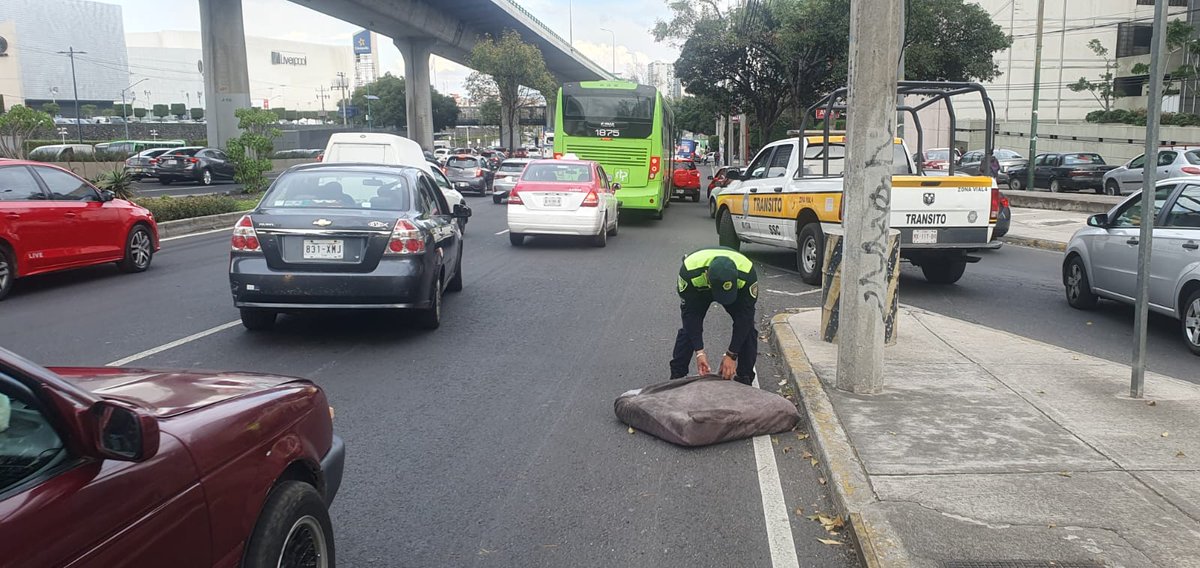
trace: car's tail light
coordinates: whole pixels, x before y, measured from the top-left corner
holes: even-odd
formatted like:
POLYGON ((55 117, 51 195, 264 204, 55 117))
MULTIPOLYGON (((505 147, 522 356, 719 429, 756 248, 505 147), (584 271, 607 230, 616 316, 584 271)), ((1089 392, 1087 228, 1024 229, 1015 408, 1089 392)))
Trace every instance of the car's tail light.
POLYGON ((319 162, 323 162, 324 157, 324 153, 321 153, 316 156, 316 161, 319 162))
POLYGON ((235 225, 231 242, 232 250, 244 252, 261 252, 260 242, 256 234, 251 216, 249 215, 243 215, 235 225))
POLYGON ((1091 172, 1086 170, 1075 170, 1069 173, 1069 177, 1082 177, 1095 175, 1091 172))
POLYGON ((149 160, 149 164, 152 165, 156 165, 161 161, 157 158, 152 158, 149 160))
POLYGON ((387 246, 386 254, 398 254, 402 255, 417 254, 422 254, 426 251, 425 241, 421 232, 407 219, 401 219, 397 220, 387 246))
POLYGON ((563 157, 563 153, 559 152, 555 152, 553 155, 554 159, 560 159, 563 157))
POLYGON ((483 172, 481 168, 476 168, 475 170, 474 177, 481 177, 483 176, 483 172))
POLYGON ((1184 173, 1194 175, 1200 175, 1200 168, 1192 166, 1186 166, 1181 168, 1181 171, 1184 173))
POLYGON ((133 164, 133 158, 128 158, 130 159, 126 159, 124 163, 125 163, 126 166, 132 166, 133 164))
POLYGON ((589 192, 581 204, 582 207, 599 207, 599 200, 598 196, 594 190, 590 190, 589 192))
POLYGON ((649 171, 649 175, 650 179, 654 179, 657 174, 660 170, 661 166, 661 161, 659 156, 651 156, 650 161, 649 171))
POLYGON ((1001 194, 999 188, 992 188, 991 193, 991 199, 990 220, 994 222, 998 217, 1001 206, 1001 194))
POLYGON ((519 185, 511 189, 508 196, 508 205, 523 205, 523 201, 519 194, 519 185))

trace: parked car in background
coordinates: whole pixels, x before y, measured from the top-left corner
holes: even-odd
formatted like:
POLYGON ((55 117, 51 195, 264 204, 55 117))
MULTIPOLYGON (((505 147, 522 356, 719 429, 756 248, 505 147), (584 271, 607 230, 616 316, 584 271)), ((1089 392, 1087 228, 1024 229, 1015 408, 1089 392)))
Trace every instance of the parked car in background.
POLYGON ((489 169, 494 170, 498 168, 500 163, 506 158, 506 155, 502 152, 495 150, 482 150, 479 154, 485 161, 486 165, 489 169))
POLYGON ((449 155, 449 149, 445 148, 437 148, 433 151, 435 159, 440 164, 444 164, 444 163, 449 155))
MULTIPOLYGON (((1091 152, 1071 152, 1067 153, 1051 153, 1039 154, 1032 162, 1034 173, 1034 189, 1045 188, 1055 193, 1064 191, 1091 190, 1101 194, 1104 174, 1116 167, 1105 163, 1101 155, 1091 152)), ((1029 165, 1012 168, 1009 172, 1009 188, 1015 191, 1026 189, 1029 165)))
POLYGON ((251 373, 161 371, 107 367, 44 368, 0 348, 0 450, 0 534, 4 535, 5 566, 242 566, 248 568, 291 566, 335 566, 334 531, 327 511, 341 486, 345 444, 333 433, 333 412, 322 389, 306 379, 251 373))
POLYGON ((94 148, 97 155, 109 159, 118 159, 123 160, 144 150, 154 148, 182 148, 187 147, 186 141, 179 139, 172 140, 156 140, 152 141, 140 140, 120 140, 96 144, 94 148))
POLYGON ((516 185, 526 166, 535 160, 526 158, 510 158, 502 162, 494 175, 492 198, 494 203, 499 204, 507 197, 511 189, 516 185))
MULTIPOLYGON (((999 166, 999 173, 1006 173, 1014 167, 1027 165, 1028 160, 1015 151, 1004 149, 993 149, 993 156, 999 166)), ((992 175, 988 170, 981 168, 985 150, 972 150, 962 155, 959 165, 963 172, 975 175, 992 175)))
POLYGON ((28 159, 41 162, 62 162, 71 161, 77 159, 90 159, 94 157, 94 149, 91 145, 85 144, 56 144, 36 147, 28 153, 28 159))
POLYGON ((233 180, 235 173, 235 166, 224 152, 215 148, 193 147, 172 149, 151 160, 154 167, 154 175, 162 185, 166 185, 178 181, 189 181, 209 185, 218 180, 233 180))
POLYGON ((913 154, 913 159, 923 170, 948 170, 949 166, 950 160, 958 160, 960 156, 957 149, 952 150, 948 148, 925 149, 922 153, 913 154))
POLYGON ((700 174, 694 159, 675 158, 672 175, 673 193, 670 198, 686 198, 690 197, 693 202, 698 202, 700 198, 700 174))
POLYGON ((268 189, 258 207, 240 219, 233 230, 229 278, 235 306, 240 309, 242 324, 250 330, 271 329, 280 313, 318 310, 401 309, 416 311, 417 323, 428 330, 440 327, 443 292, 462 290, 462 236, 455 217, 470 214, 458 208, 452 210, 428 173, 420 167, 325 163, 294 166, 282 174, 268 189))
MULTIPOLYGON (((1160 149, 1158 153, 1156 179, 1162 179, 1193 176, 1200 176, 1200 148, 1190 147, 1166 147, 1160 149)), ((1103 177, 1104 193, 1108 195, 1121 195, 1142 189, 1145 155, 1139 155, 1128 162, 1105 173, 1103 177)))
POLYGON ((172 150, 171 148, 153 148, 144 150, 125 160, 125 164, 126 170, 136 179, 142 179, 156 176, 155 167, 157 163, 156 159, 163 154, 172 150))
POLYGON ((514 246, 522 246, 527 235, 576 235, 589 237, 593 246, 602 247, 606 246, 608 236, 618 234, 618 201, 615 194, 621 185, 611 182, 601 166, 596 162, 577 160, 559 159, 555 160, 536 160, 527 165, 517 185, 510 191, 507 210, 510 243, 514 246))
POLYGON ((487 157, 458 154, 446 159, 446 175, 455 188, 461 191, 471 191, 476 192, 480 195, 485 195, 492 191, 492 185, 494 177, 494 173, 488 162, 487 157))
POLYGON ((276 151, 271 155, 272 159, 300 159, 315 158, 323 152, 323 149, 317 148, 311 148, 307 149, 292 149, 276 151))
POLYGON ((707 188, 707 195, 709 206, 710 217, 715 218, 717 210, 716 205, 716 195, 720 193, 720 190, 726 187, 738 177, 741 173, 741 168, 729 166, 721 166, 713 175, 709 176, 709 182, 707 188))
MULTIPOLYGON (((17 278, 57 271, 114 262, 125 272, 141 272, 147 269, 159 244, 156 222, 149 211, 131 202, 115 198, 111 192, 97 190, 90 182, 62 168, 32 161, 7 160, 0 163, 0 300, 10 293, 17 278)), ((2 466, 4 462, 0 458, 0 479, 4 478, 2 466)))
MULTIPOLYGON (((1193 354, 1200 355, 1200 178, 1188 177, 1161 180, 1156 183, 1154 202, 1153 252, 1149 275, 1149 309, 1179 320, 1182 339, 1193 354)), ((1138 274, 1139 241, 1143 214, 1140 190, 1108 212, 1090 217, 1086 227, 1077 231, 1068 244, 1063 262, 1063 280, 1069 305, 1078 309, 1092 309, 1101 298, 1128 304, 1135 303, 1138 274)))
POLYGON ((474 149, 465 147, 455 148, 449 152, 449 156, 462 155, 477 155, 477 153, 474 149))

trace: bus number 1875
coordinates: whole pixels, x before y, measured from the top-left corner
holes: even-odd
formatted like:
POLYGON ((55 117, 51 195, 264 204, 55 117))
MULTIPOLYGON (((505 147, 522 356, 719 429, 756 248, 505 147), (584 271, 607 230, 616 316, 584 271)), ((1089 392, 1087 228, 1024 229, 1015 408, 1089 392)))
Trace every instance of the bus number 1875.
POLYGON ((620 137, 620 129, 595 129, 596 136, 601 137, 620 137))

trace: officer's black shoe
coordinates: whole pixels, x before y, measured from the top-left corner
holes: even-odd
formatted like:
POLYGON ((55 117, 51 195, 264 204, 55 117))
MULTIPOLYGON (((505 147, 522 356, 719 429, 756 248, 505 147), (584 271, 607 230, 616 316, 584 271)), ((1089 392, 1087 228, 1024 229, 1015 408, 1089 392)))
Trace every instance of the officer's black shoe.
POLYGON ((755 377, 754 376, 744 377, 734 376, 734 380, 740 383, 747 385, 752 385, 755 377))

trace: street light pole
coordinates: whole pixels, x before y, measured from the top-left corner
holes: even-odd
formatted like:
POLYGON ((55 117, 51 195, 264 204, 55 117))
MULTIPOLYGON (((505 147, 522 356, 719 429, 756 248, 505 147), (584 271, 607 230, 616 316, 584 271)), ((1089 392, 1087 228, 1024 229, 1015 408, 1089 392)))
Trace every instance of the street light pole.
POLYGON ((125 95, 127 91, 131 91, 133 87, 149 79, 148 78, 144 78, 130 85, 121 91, 122 101, 122 110, 124 121, 125 141, 130 139, 128 124, 128 108, 125 95))
POLYGON ((1037 150, 1037 138, 1038 114, 1040 90, 1043 37, 1045 0, 1038 0, 1038 8, 1036 30, 1036 40, 1033 87, 1030 134, 1030 141, 1026 181, 1028 190, 1034 190, 1034 176, 1035 170, 1033 166, 1037 150))
POLYGON ((598 28, 602 31, 606 31, 610 33, 612 37, 612 73, 615 79, 616 75, 616 70, 615 53, 616 49, 615 40, 615 33, 613 30, 605 28, 598 28))
POLYGON ((72 79, 74 94, 75 121, 77 128, 78 137, 81 144, 83 143, 82 126, 79 115, 80 111, 74 57, 78 54, 86 54, 87 52, 74 50, 70 45, 68 51, 58 51, 59 54, 66 54, 70 57, 71 65, 72 79))

